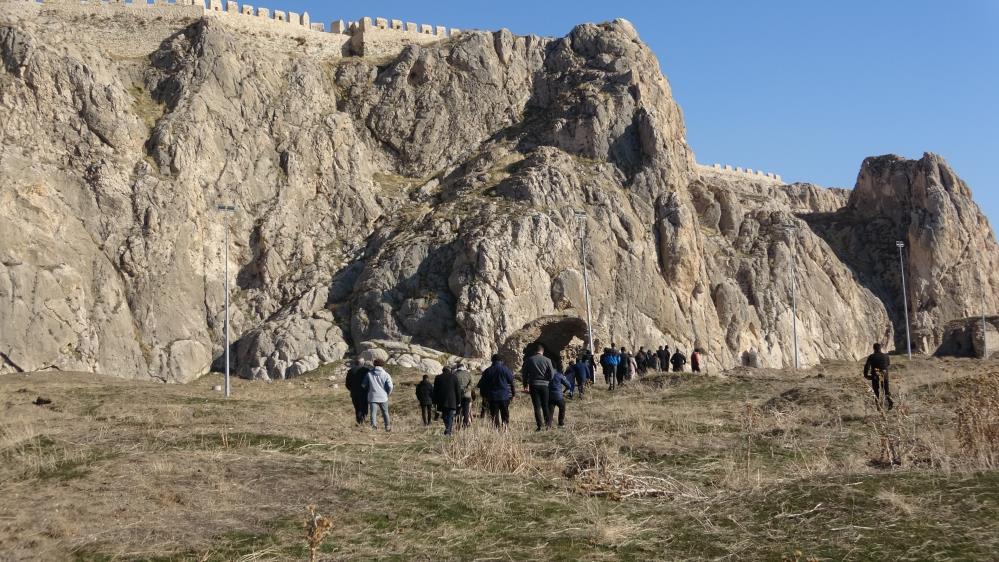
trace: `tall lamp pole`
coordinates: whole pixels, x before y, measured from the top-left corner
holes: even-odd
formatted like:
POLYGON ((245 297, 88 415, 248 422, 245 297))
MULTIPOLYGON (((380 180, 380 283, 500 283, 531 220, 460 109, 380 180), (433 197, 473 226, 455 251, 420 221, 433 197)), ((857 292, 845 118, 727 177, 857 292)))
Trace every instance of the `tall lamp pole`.
POLYGON ((230 326, 229 301, 230 297, 228 267, 229 233, 229 216, 236 211, 235 206, 231 205, 218 205, 217 210, 223 213, 225 218, 224 221, 225 237, 224 248, 224 284, 225 290, 224 303, 224 335, 225 339, 224 356, 224 394, 226 398, 231 397, 230 376, 230 326))
POLYGON ((575 214, 579 228, 581 263, 583 269, 585 302, 587 310, 587 342, 589 353, 592 357, 594 350, 592 332, 592 318, 590 296, 588 285, 588 268, 586 262, 586 213, 581 211, 576 211, 575 214))
POLYGON ((985 281, 985 277, 980 271, 980 294, 983 337, 982 345, 983 353, 983 360, 987 360, 988 358, 987 338, 986 329, 987 326, 986 321, 985 294, 984 285, 985 281))
POLYGON ((896 241, 896 245, 899 249, 900 267, 900 271, 902 283, 905 325, 906 326, 907 352, 908 357, 911 361, 912 356, 911 347, 911 341, 908 311, 908 302, 905 278, 906 278, 902 251, 905 246, 904 241, 896 241))
POLYGON ((789 223, 784 226, 789 238, 791 254, 791 265, 790 272, 792 296, 792 326, 794 353, 794 370, 800 369, 799 352, 799 347, 797 325, 796 288, 796 251, 795 238, 797 226, 789 223))

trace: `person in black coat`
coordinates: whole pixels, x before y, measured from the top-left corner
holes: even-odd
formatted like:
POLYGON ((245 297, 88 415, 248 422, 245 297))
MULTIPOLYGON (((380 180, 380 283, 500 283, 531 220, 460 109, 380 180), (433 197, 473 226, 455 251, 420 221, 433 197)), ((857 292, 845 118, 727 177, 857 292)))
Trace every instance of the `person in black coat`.
POLYGON ((434 394, 433 385, 429 380, 429 375, 424 375, 421 382, 416 387, 416 396, 420 406, 421 412, 421 418, 424 426, 430 426, 434 401, 434 394))
POLYGON ((441 411, 445 427, 444 435, 451 435, 453 431, 455 415, 462 402, 463 392, 461 385, 455 373, 449 369, 445 369, 443 373, 435 378, 433 389, 434 401, 438 409, 441 411))
POLYGON ((671 363, 673 368, 673 372, 683 372, 684 366, 687 362, 686 356, 677 348, 673 355, 671 359, 671 363))
POLYGON ((864 378, 870 380, 875 397, 875 401, 878 408, 881 409, 881 399, 882 393, 888 410, 893 409, 893 400, 890 392, 889 379, 890 359, 888 355, 882 352, 882 347, 879 342, 874 345, 874 353, 867 358, 864 368, 863 374, 864 378))
POLYGON ((668 345, 666 346, 662 346, 657 353, 659 362, 659 368, 660 372, 669 372, 670 368, 669 369, 671 355, 670 350, 668 345))
POLYGON ((345 385, 350 393, 352 404, 354 408, 356 424, 360 425, 364 424, 368 414, 367 389, 363 386, 368 376, 369 368, 360 360, 355 360, 352 367, 348 372, 345 379, 345 385))

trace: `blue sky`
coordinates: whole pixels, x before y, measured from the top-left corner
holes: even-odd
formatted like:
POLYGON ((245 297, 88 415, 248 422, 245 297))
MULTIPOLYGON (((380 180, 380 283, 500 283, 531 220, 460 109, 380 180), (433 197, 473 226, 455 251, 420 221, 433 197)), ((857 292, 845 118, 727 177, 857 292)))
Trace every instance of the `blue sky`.
POLYGON ((575 24, 623 17, 632 21, 659 59, 685 115, 689 141, 701 163, 718 162, 781 173, 786 181, 811 181, 825 186, 852 187, 864 156, 891 153, 917 159, 925 150, 943 155, 970 186, 994 226, 999 216, 999 0, 833 0, 607 1, 541 1, 506 0, 498 2, 369 0, 363 3, 273 0, 270 8, 308 10, 314 22, 376 16, 458 28, 496 29, 505 27, 518 34, 564 36, 575 24))

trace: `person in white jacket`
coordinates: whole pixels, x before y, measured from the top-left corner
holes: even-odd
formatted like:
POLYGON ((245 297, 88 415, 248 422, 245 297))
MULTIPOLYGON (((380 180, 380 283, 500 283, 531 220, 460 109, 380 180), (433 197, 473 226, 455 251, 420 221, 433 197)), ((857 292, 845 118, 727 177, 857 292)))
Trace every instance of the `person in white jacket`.
POLYGON ((384 369, 384 362, 380 360, 375 360, 373 369, 369 371, 366 382, 371 428, 377 428, 376 417, 376 412, 380 411, 383 419, 385 430, 390 432, 390 418, 388 410, 388 400, 393 388, 392 376, 384 369))

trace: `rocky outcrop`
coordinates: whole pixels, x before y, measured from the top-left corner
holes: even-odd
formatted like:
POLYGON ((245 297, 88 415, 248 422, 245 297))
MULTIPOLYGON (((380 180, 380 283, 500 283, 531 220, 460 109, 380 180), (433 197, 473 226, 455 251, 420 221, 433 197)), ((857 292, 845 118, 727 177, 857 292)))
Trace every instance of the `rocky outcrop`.
MULTIPOLYGON (((482 361, 499 350, 514 362, 525 341, 540 338, 552 347, 580 345, 587 327, 577 212, 584 210, 593 337, 601 345, 701 347, 714 365, 787 366, 793 356, 791 292, 796 291, 800 351, 804 365, 828 358, 859 358, 873 341, 892 340, 893 301, 853 249, 876 235, 845 239, 836 226, 848 220, 877 223, 875 206, 859 200, 865 190, 898 199, 911 213, 888 216, 886 224, 940 217, 914 259, 913 282, 919 326, 932 330, 950 314, 968 315, 946 283, 969 287, 959 245, 988 231, 964 186, 940 165, 898 174, 867 165, 845 211, 846 192, 804 184, 785 186, 699 173, 686 140, 682 115, 652 53, 627 21, 580 25, 561 40, 472 31, 433 44, 407 46, 395 57, 342 57, 321 45, 323 33, 296 38, 229 28, 224 19, 130 21, 128 17, 61 18, 58 9, 22 17, 0 2, 0 201, 0 297, 11 312, 0 316, 0 372, 60 368, 186 382, 217 365, 223 350, 224 235, 228 227, 234 361, 239 376, 261 378, 291 377, 343 357, 351 350, 431 372, 456 356, 482 361), (908 178, 906 195, 879 187, 896 176, 908 178), (215 210, 221 202, 238 208, 227 218, 215 210)), ((996 258, 994 242, 984 240, 975 248, 996 258)))
POLYGON ((983 319, 982 317, 966 318, 950 321, 944 327, 942 341, 934 354, 938 356, 969 357, 986 357, 991 358, 999 356, 999 316, 988 316, 983 319))
POLYGON ((896 345, 905 348, 905 330, 899 255, 896 241, 904 242, 903 256, 907 277, 913 351, 932 354, 942 342, 947 321, 981 314, 983 304, 990 312, 999 307, 999 252, 989 223, 972 199, 970 189, 940 156, 928 153, 918 160, 909 160, 896 156, 871 157, 865 160, 847 206, 838 212, 809 216, 808 221, 829 243, 841 260, 857 274, 859 281, 884 302, 895 326, 896 345))

